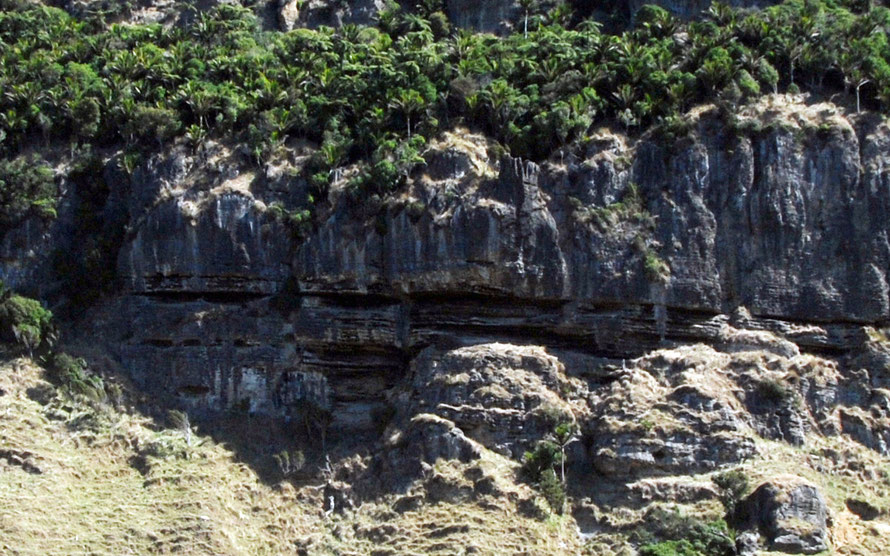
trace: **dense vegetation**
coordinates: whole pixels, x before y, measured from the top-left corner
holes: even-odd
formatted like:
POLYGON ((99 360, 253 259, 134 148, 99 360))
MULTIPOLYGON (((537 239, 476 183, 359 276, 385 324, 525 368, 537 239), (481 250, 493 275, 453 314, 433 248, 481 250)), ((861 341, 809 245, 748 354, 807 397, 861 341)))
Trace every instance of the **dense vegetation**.
POLYGON ((342 29, 297 30, 287 33, 261 32, 251 11, 229 3, 197 15, 192 24, 168 28, 158 25, 105 25, 98 19, 77 20, 60 10, 14 0, 2 0, 0 10, 0 149, 10 158, 26 145, 58 139, 80 143, 125 145, 132 152, 121 163, 132 168, 136 151, 161 145, 180 135, 198 143, 208 136, 230 136, 247 144, 252 157, 261 162, 289 137, 305 137, 321 145, 310 173, 316 187, 324 189, 330 170, 350 161, 363 160, 366 171, 354 184, 383 192, 396 185, 414 163, 427 138, 458 121, 491 134, 515 155, 541 159, 584 139, 593 122, 606 119, 633 131, 658 122, 673 127, 681 125, 680 114, 694 103, 712 99, 731 104, 764 91, 804 88, 815 91, 847 90, 871 106, 890 104, 890 48, 887 43, 888 9, 835 0, 792 0, 764 11, 741 12, 716 3, 702 21, 682 25, 661 8, 645 7, 636 17, 636 27, 619 34, 605 34, 596 21, 572 19, 565 7, 529 19, 528 30, 503 38, 452 30, 434 0, 410 11, 392 10, 381 15, 379 29, 345 25, 342 29))
POLYGON ((37 215, 46 218, 55 217, 56 192, 53 171, 35 156, 21 156, 11 159, 0 159, 0 231, 16 225, 28 216, 37 215))
POLYGON ((110 394, 118 391, 105 384, 102 378, 88 371, 85 361, 54 349, 58 336, 52 313, 37 300, 14 294, 0 280, 0 356, 27 354, 30 358, 38 357, 47 370, 49 379, 56 384, 66 396, 80 398, 87 403, 105 402, 110 394))
MULTIPOLYGON (((291 138, 305 139, 318 148, 303 173, 311 187, 307 206, 270 205, 269 211, 300 233, 311 223, 313 201, 323 199, 338 168, 357 163, 348 185, 357 198, 383 196, 397 188, 418 163, 428 138, 460 124, 492 137, 514 156, 535 159, 571 155, 601 122, 636 134, 657 125, 670 138, 685 132, 684 112, 697 102, 714 101, 729 115, 733 106, 764 92, 804 89, 823 94, 847 93, 852 107, 890 108, 890 10, 865 2, 846 0, 792 0, 763 11, 738 11, 716 3, 699 22, 681 23, 661 8, 646 6, 636 14, 634 27, 617 34, 605 32, 598 22, 570 12, 565 3, 545 13, 544 7, 554 3, 525 2, 528 16, 511 36, 499 37, 452 29, 439 0, 425 0, 414 8, 383 11, 376 27, 301 29, 286 33, 262 31, 250 9, 228 3, 193 15, 177 26, 108 24, 101 13, 76 18, 63 11, 25 0, 0 0, 0 236, 29 217, 54 218, 61 179, 74 194, 71 248, 58 249, 51 262, 64 298, 84 306, 113 286, 116 251, 125 233, 127 215, 103 210, 110 190, 104 179, 108 152, 124 173, 133 173, 146 153, 183 138, 198 150, 208 137, 238 144, 253 163, 263 164, 291 138), (51 160, 61 146, 73 156, 65 168, 53 170, 35 151, 51 160)), ((646 270, 656 281, 669 271, 654 254, 646 254, 646 270)))
POLYGON ((727 556, 736 554, 733 533, 723 521, 706 522, 692 516, 682 514, 676 508, 672 510, 656 507, 647 512, 645 519, 646 527, 634 530, 630 536, 640 547, 640 556, 727 556))

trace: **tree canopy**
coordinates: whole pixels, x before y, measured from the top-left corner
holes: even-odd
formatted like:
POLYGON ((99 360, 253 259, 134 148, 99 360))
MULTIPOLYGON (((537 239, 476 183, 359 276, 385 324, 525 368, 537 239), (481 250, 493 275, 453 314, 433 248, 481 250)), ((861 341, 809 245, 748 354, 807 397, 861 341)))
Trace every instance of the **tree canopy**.
POLYGON ((452 29, 434 4, 382 13, 378 27, 299 29, 286 33, 261 31, 251 10, 223 3, 182 26, 105 24, 95 19, 77 19, 61 10, 30 3, 0 0, 0 155, 10 160, 34 142, 60 140, 86 144, 155 148, 183 135, 194 140, 221 135, 245 142, 252 157, 261 162, 289 137, 303 137, 320 145, 308 172, 321 189, 331 169, 349 162, 364 161, 363 183, 384 191, 395 186, 415 162, 428 137, 458 122, 493 136, 514 155, 540 160, 583 140, 593 124, 608 120, 630 131, 675 120, 694 103, 705 101, 736 103, 761 93, 800 88, 813 91, 845 91, 858 98, 857 107, 890 108, 890 50, 887 39, 890 11, 861 2, 830 0, 794 0, 760 11, 739 11, 717 3, 698 21, 684 24, 659 7, 649 6, 637 14, 635 26, 618 34, 604 33, 597 21, 567 17, 566 7, 543 14, 529 7, 515 33, 502 38, 452 29))

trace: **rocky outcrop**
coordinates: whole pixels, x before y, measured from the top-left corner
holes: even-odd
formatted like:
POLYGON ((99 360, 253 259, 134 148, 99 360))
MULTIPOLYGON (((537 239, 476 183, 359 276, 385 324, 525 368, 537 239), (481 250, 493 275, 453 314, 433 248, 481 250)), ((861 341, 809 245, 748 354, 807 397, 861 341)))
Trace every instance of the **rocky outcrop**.
POLYGON ((569 380, 559 359, 537 346, 519 346, 503 344, 481 344, 439 353, 428 349, 413 361, 411 372, 412 379, 410 401, 395 404, 404 408, 406 415, 433 413, 451 421, 468 436, 490 450, 518 459, 538 441, 551 432, 557 424, 585 418, 586 409, 581 402, 583 398, 583 382, 569 380), (574 407, 561 392, 576 392, 574 407))
MULTIPOLYGON (((340 27, 345 24, 374 25, 379 13, 387 8, 385 0, 265 0, 261 2, 241 0, 202 0, 185 4, 167 0, 141 0, 130 4, 124 9, 110 12, 101 0, 65 0, 52 3, 80 18, 102 10, 107 12, 112 21, 128 21, 136 23, 190 24, 194 19, 197 12, 209 10, 220 4, 239 4, 252 9, 265 29, 287 31, 302 27, 315 28, 322 26, 340 27)), ((470 2, 466 0, 446 0, 443 4, 444 10, 453 26, 480 32, 504 34, 520 28, 524 13, 518 0, 485 0, 481 2, 470 2)), ((573 7, 585 13, 590 11, 608 17, 618 14, 632 17, 644 4, 657 4, 681 19, 695 19, 712 4, 711 0, 630 0, 619 2, 597 2, 587 3, 568 0, 573 7)), ((725 4, 739 8, 759 8, 775 4, 778 0, 728 0, 725 4)), ((566 0, 545 0, 536 6, 532 15, 546 11, 566 0)), ((398 2, 411 10, 414 4, 398 2)))
POLYGON ((51 254, 56 244, 54 240, 59 239, 52 234, 53 226, 38 218, 29 218, 18 226, 8 231, 0 237, 0 281, 13 287, 17 287, 21 292, 39 296, 44 293, 39 286, 45 277, 51 254))
POLYGON ((596 392, 591 413, 596 416, 589 425, 590 451, 593 467, 601 473, 609 475, 666 475, 696 470, 704 471, 743 461, 755 453, 751 423, 740 401, 730 393, 735 390, 732 377, 726 377, 720 368, 729 365, 733 358, 699 346, 659 351, 632 363, 621 378, 596 392))
POLYGON ((512 24, 518 20, 522 13, 519 2, 512 0, 487 0, 483 2, 473 2, 466 0, 447 0, 445 4, 446 12, 451 22, 457 27, 485 32, 505 32, 512 28, 512 24))
POLYGON ((309 0, 305 2, 296 2, 284 0, 279 0, 282 30, 290 30, 297 27, 307 27, 314 28, 324 25, 334 27, 340 27, 345 24, 368 25, 373 25, 379 12, 386 8, 386 2, 382 0, 358 0, 347 2, 333 0, 309 0))
POLYGON ((269 294, 277 292, 288 275, 288 268, 285 262, 290 248, 290 232, 283 224, 267 215, 263 208, 257 207, 253 198, 236 193, 226 193, 204 201, 208 206, 200 207, 197 203, 181 198, 174 198, 153 208, 121 255, 121 273, 128 281, 127 286, 131 291, 145 293, 178 292, 231 292, 269 294))
POLYGON ((810 430, 845 432, 884 452, 887 440, 882 416, 855 408, 871 406, 884 386, 880 349, 839 365, 794 363, 803 351, 834 356, 861 353, 890 311, 886 274, 890 264, 885 192, 887 125, 865 118, 855 125, 831 105, 806 105, 782 95, 743 110, 734 129, 704 108, 690 114, 695 127, 689 136, 668 146, 652 135, 633 145, 620 136, 600 132, 580 157, 538 164, 493 156, 485 139, 460 129, 436 139, 401 196, 359 208, 337 182, 315 228, 298 243, 270 206, 287 211, 305 197, 305 183, 291 170, 303 157, 291 154, 258 172, 239 165, 236 153, 211 143, 196 154, 182 147, 146 162, 115 198, 123 199, 132 218, 118 258, 118 274, 128 296, 97 317, 98 327, 134 373, 173 392, 202 392, 187 403, 218 411, 248 398, 254 411, 288 416, 305 394, 333 413, 336 428, 373 431, 406 377, 430 396, 407 400, 463 428, 468 436, 493 449, 516 456, 541 434, 492 418, 495 407, 521 421, 559 389, 545 373, 522 371, 514 378, 497 369, 518 368, 499 350, 489 366, 476 364, 479 354, 449 350, 478 344, 543 345, 553 350, 565 373, 596 394, 593 457, 599 471, 670 472, 694 461, 704 470, 743 459, 750 451, 749 432, 799 444, 810 430), (664 346, 664 342, 703 343, 718 349, 706 359, 750 362, 732 378, 747 394, 730 403, 661 369, 658 358, 616 366, 664 346), (668 419, 648 441, 611 427, 609 397, 636 401, 640 420, 649 411, 680 415, 692 405, 697 418, 668 419), (430 368, 477 368, 464 385, 439 388, 430 368), (756 368, 777 362, 786 372, 766 381, 756 368), (870 370, 861 374, 837 375, 850 364, 870 370), (532 375, 544 380, 529 393, 532 375), (752 360, 751 351, 772 354, 752 360), (121 306, 139 307, 135 316, 121 306))
MULTIPOLYGON (((298 250, 293 270, 304 292, 354 291, 396 295, 454 291, 503 295, 543 302, 572 300, 594 308, 616 303, 667 306, 700 313, 723 314, 743 304, 755 316, 811 322, 872 322, 886 320, 890 307, 885 271, 890 263, 884 222, 874 210, 882 204, 881 174, 869 169, 882 167, 884 155, 870 146, 887 132, 879 126, 861 140, 846 120, 830 115, 813 122, 776 126, 751 135, 731 131, 706 116, 700 120, 699 134, 671 148, 654 139, 627 150, 614 141, 595 144, 585 160, 563 166, 534 164, 509 158, 498 162, 498 180, 462 179, 447 191, 438 184, 417 179, 410 195, 427 209, 417 218, 397 204, 369 223, 350 219, 345 200, 298 250), (633 215, 611 202, 629 196, 629 183, 636 183, 641 200, 633 215), (668 277, 653 275, 653 266, 659 259, 671 270, 668 277), (619 169, 619 160, 630 157, 630 165, 619 169), (820 120, 830 131, 816 129, 820 120), (796 132, 810 137, 799 142, 796 132)), ((784 106, 788 99, 777 98, 772 101, 784 106)))
POLYGON ((163 155, 154 156, 135 172, 126 202, 135 223, 118 256, 118 271, 128 291, 141 294, 162 293, 213 293, 232 292, 269 295, 277 292, 289 275, 287 260, 291 253, 292 233, 276 214, 268 210, 270 204, 277 203, 284 211, 300 186, 296 183, 288 183, 271 166, 260 175, 242 166, 236 153, 218 144, 208 143, 196 154, 181 144, 163 155))
POLYGON ((755 517, 766 536, 771 549, 792 554, 815 554, 828 549, 827 528, 829 517, 825 501, 818 488, 795 476, 782 476, 773 479, 759 486, 746 502, 748 514, 755 517))

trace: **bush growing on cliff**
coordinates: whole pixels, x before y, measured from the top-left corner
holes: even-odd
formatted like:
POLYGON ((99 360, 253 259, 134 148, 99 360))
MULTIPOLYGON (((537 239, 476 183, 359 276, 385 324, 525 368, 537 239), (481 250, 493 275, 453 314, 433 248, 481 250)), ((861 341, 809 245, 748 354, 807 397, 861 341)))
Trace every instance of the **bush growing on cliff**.
POLYGON ((28 216, 32 215, 47 219, 55 218, 56 191, 53 172, 36 154, 29 156, 21 156, 7 160, 0 159, 0 238, 5 231, 19 223, 28 216))
POLYGON ((794 399, 794 392, 784 381, 776 379, 766 378, 757 382, 756 389, 757 395, 762 399, 768 403, 781 405, 794 399))
POLYGON ((539 490, 553 512, 560 514, 564 512, 566 500, 565 488, 553 469, 546 469, 541 475, 538 485, 539 490))
POLYGON ((521 472, 525 479, 535 485, 552 510, 557 513, 562 513, 564 509, 566 498, 564 485, 559 479, 554 468, 562 464, 563 458, 559 444, 547 439, 538 442, 533 451, 526 452, 523 457, 521 472))
POLYGON ((695 549, 694 545, 686 539, 678 541, 665 541, 657 543, 652 543, 642 546, 639 552, 640 556, 702 556, 701 552, 695 549))
POLYGON ((301 470, 305 464, 305 457, 302 451, 298 450, 284 450, 274 455, 273 458, 282 474, 286 478, 290 477, 301 470))
POLYGON ((106 400, 107 396, 104 382, 102 378, 90 372, 84 359, 74 357, 66 353, 61 352, 50 354, 46 359, 46 367, 52 381, 60 388, 63 393, 72 398, 80 398, 92 403, 102 402, 106 400))
POLYGON ((541 440, 536 445, 533 451, 525 453, 522 460, 522 471, 525 477, 532 482, 538 482, 544 472, 549 469, 552 469, 561 463, 561 452, 559 447, 555 442, 548 440, 541 440))
POLYGON ((40 345, 42 341, 47 339, 51 329, 52 313, 43 307, 39 301, 9 293, 0 304, 0 340, 18 345, 27 349, 31 352, 40 345))
POLYGON ((647 248, 644 252, 643 257, 643 264, 646 277, 652 282, 667 282, 670 278, 670 268, 666 262, 651 248, 647 248))
POLYGON ((578 439, 578 432, 577 425, 572 422, 563 422, 555 426, 553 433, 536 444, 533 451, 527 452, 523 455, 521 472, 525 479, 534 484, 548 503, 553 511, 561 514, 565 509, 566 495, 565 491, 566 479, 565 470, 566 448, 578 439))
POLYGON ((722 520, 707 522, 693 516, 683 515, 676 507, 672 510, 656 507, 646 513, 644 520, 645 525, 634 530, 630 536, 631 540, 641 545, 640 554, 647 556, 731 556, 736 553, 733 533, 722 520))
POLYGON ((746 474, 740 470, 731 470, 719 474, 713 477, 712 481, 718 488, 719 498, 725 509, 729 519, 736 515, 739 504, 750 491, 750 485, 749 480, 746 474))

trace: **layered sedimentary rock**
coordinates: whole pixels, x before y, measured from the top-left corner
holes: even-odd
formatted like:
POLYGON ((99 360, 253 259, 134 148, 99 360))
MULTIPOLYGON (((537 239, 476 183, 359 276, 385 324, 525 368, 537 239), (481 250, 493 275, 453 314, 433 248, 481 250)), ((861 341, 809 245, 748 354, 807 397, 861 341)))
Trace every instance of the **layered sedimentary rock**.
MULTIPOLYGON (((247 166, 233 149, 210 142, 196 150, 180 145, 150 159, 128 177, 116 172, 110 156, 104 177, 110 191, 103 212, 127 219, 117 257, 118 291, 90 312, 79 331, 102 346, 145 390, 203 417, 241 411, 283 420, 328 414, 335 439, 371 434, 388 447, 377 463, 382 477, 398 477, 401 464, 422 474, 439 457, 470 461, 492 453, 516 460, 562 421, 575 422, 580 438, 568 450, 572 472, 617 480, 619 495, 632 502, 675 491, 656 481, 679 474, 715 471, 756 456, 759 443, 773 441, 801 447, 811 435, 843 435, 880 454, 890 453, 890 355, 882 331, 890 316, 890 225, 885 216, 890 208, 890 127, 873 115, 847 116, 830 103, 808 104, 798 97, 773 95, 729 118, 706 106, 690 113, 691 132, 671 141, 653 132, 634 141, 606 130, 595 131, 583 148, 538 164, 502 155, 483 137, 458 128, 435 139, 405 187, 392 197, 357 200, 336 175, 328 198, 320 201, 312 227, 296 235, 287 216, 305 205, 308 187, 298 171, 307 158, 306 146, 294 146, 260 170, 247 166)), ((48 262, 71 226, 78 187, 66 188, 58 220, 47 229, 28 222, 5 235, 1 276, 18 289, 54 276, 48 262)), ((818 535, 792 537, 782 526, 763 523, 773 544, 809 552, 823 545, 818 535)), ((689 487, 682 497, 709 497, 707 489, 689 487)), ((763 511, 795 517, 797 509, 763 511)), ((823 526, 816 510, 813 532, 823 526)))
MULTIPOLYGON (((261 2, 241 0, 201 0, 197 2, 181 3, 170 0, 139 0, 115 18, 142 23, 190 24, 198 12, 211 9, 220 4, 240 4, 253 9, 265 29, 287 31, 303 27, 316 28, 322 26, 340 27, 345 24, 372 25, 377 21, 380 12, 388 8, 385 0, 265 0, 261 2)), ((486 0, 474 2, 466 0, 447 0, 441 5, 453 26, 488 33, 506 33, 520 28, 525 13, 520 2, 513 0, 486 0)), ((641 7, 647 4, 659 5, 677 17, 684 19, 695 19, 712 4, 711 0, 629 0, 618 2, 580 2, 569 0, 571 6, 585 14, 591 10, 606 17, 632 18, 641 7)), ((66 0, 53 2, 79 18, 108 8, 99 0, 66 0)), ((740 8, 759 8, 778 3, 778 0, 728 0, 725 4, 740 8)), ((532 15, 546 11, 560 4, 564 0, 545 0, 532 7, 532 15)), ((412 3, 398 2, 409 9, 415 8, 412 3)))
MULTIPOLYGON (((600 444, 591 447, 598 469, 670 469, 709 460, 715 445, 695 445, 694 438, 720 431, 727 444, 716 453, 745 455, 747 432, 796 443, 814 426, 844 432, 883 452, 890 441, 884 416, 865 409, 883 386, 883 354, 866 327, 883 325, 888 315, 887 160, 888 126, 869 116, 850 121, 829 104, 807 106, 787 97, 775 97, 743 112, 732 127, 705 109, 691 114, 695 127, 688 137, 669 143, 653 135, 630 145, 624 137, 604 132, 594 135, 584 153, 540 164, 495 156, 484 138, 458 129, 435 140, 422 167, 396 199, 357 203, 336 184, 313 229, 298 241, 272 207, 287 211, 305 195, 305 182, 282 168, 302 160, 298 155, 257 172, 244 167, 222 146, 209 144, 201 154, 178 148, 147 162, 108 202, 126 202, 130 221, 117 261, 123 294, 96 313, 93 328, 138 380, 196 410, 216 411, 236 408, 286 418, 307 402, 332 411, 335 429, 374 431, 393 408, 410 401, 411 384, 423 378, 421 362, 460 347, 494 342, 544 346, 556 354, 560 368, 599 396, 631 396, 645 383, 669 399, 676 388, 698 406, 716 407, 701 390, 651 372, 627 361, 671 343, 706 343, 722 353, 762 351, 787 360, 805 351, 838 359, 840 366, 869 369, 832 379, 836 387, 801 385, 817 416, 800 415, 782 399, 743 398, 747 419, 725 419, 716 408, 659 439, 663 457, 617 430, 607 434, 592 424, 600 444), (837 419, 824 417, 843 404, 837 419), (618 387, 629 376, 628 392, 618 387)), ((480 442, 487 436, 485 412, 431 412, 468 428, 464 433, 480 442)), ((508 435, 490 447, 515 457, 542 433, 508 435)), ((538 405, 518 402, 508 380, 495 398, 524 414, 538 405)), ((593 423, 608 423, 608 406, 586 404, 593 423)), ((486 404, 460 389, 461 405, 486 404)), ((497 374, 481 374, 469 381, 498 383, 497 374)))
POLYGON ((888 314, 886 271, 889 260, 882 208, 886 199, 881 172, 884 154, 879 149, 887 129, 882 125, 859 137, 845 120, 826 118, 823 129, 813 125, 777 126, 750 134, 716 125, 704 117, 697 138, 666 145, 654 138, 628 150, 608 138, 592 144, 585 160, 541 166, 508 158, 489 169, 499 177, 489 180, 486 171, 450 180, 416 179, 406 203, 387 207, 373 222, 350 218, 350 207, 343 203, 298 250, 293 270, 304 292, 360 291, 392 296, 452 291, 507 296, 542 302, 571 300, 594 307, 610 304, 656 304, 717 315, 743 305, 755 316, 814 322, 879 322, 888 314), (670 277, 653 275, 652 261, 656 257, 666 263, 670 277), (641 198, 639 207, 628 213, 630 183, 641 198), (407 204, 423 206, 421 214, 412 214, 407 204))
POLYGON ((826 523, 828 519, 828 512, 824 498, 818 488, 796 476, 780 476, 759 486, 746 502, 750 514, 760 521, 760 525, 766 533, 770 548, 791 554, 815 554, 828 549, 826 523))

